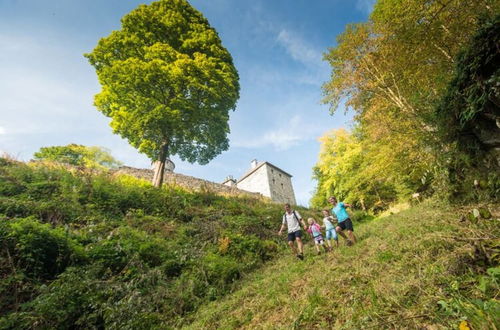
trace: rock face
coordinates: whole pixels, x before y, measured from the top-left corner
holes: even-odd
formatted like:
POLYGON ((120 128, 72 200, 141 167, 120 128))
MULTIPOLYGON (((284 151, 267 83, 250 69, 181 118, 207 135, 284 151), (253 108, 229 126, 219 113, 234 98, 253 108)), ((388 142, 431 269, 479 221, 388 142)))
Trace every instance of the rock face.
MULTIPOLYGON (((225 194, 236 196, 241 195, 251 196, 256 198, 260 198, 263 196, 258 193, 241 190, 234 186, 233 187, 208 181, 201 179, 176 173, 169 171, 165 171, 164 178, 164 184, 171 185, 177 185, 193 191, 208 191, 216 193, 225 194)), ((125 174, 151 181, 154 173, 153 170, 145 169, 141 169, 125 166, 123 166, 114 171, 115 174, 125 174)))

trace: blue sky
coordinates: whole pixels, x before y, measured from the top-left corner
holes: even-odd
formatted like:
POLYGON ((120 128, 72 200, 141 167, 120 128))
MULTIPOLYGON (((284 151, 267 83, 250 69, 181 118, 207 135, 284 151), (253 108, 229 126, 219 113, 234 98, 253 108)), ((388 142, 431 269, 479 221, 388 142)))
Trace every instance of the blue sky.
MULTIPOLYGON (((220 183, 228 174, 238 178, 249 168, 251 159, 270 162, 291 174, 297 200, 300 205, 307 205, 315 185, 312 179, 312 168, 317 160, 319 149, 318 138, 330 129, 350 126, 350 115, 341 110, 331 117, 327 106, 321 104, 321 85, 329 79, 330 70, 328 64, 322 60, 322 54, 335 44, 335 37, 343 31, 346 24, 366 20, 374 0, 190 0, 191 4, 202 12, 219 34, 225 47, 230 51, 240 75, 241 95, 236 111, 231 113, 230 125, 231 129, 229 149, 204 166, 182 162, 175 155, 176 172, 220 183)), ((118 136, 112 134, 107 119, 93 107, 93 97, 100 89, 95 72, 82 54, 92 50, 99 39, 120 28, 120 18, 140 4, 151 1, 123 0, 0 0, 0 151, 22 160, 29 160, 40 147, 73 143, 102 146, 110 149, 114 157, 130 166, 149 167, 151 162, 118 136)))

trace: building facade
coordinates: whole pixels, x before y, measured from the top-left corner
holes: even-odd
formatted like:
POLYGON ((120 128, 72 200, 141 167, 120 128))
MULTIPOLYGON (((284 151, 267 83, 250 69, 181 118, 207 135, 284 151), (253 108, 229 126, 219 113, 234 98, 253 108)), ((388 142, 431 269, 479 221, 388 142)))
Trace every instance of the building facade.
POLYGON ((258 162, 257 160, 253 160, 249 171, 238 180, 236 182, 230 176, 231 180, 226 179, 223 184, 232 185, 236 184, 237 188, 251 192, 257 192, 272 199, 274 201, 280 203, 288 203, 292 205, 296 205, 296 201, 291 179, 291 175, 274 165, 268 162, 258 162))

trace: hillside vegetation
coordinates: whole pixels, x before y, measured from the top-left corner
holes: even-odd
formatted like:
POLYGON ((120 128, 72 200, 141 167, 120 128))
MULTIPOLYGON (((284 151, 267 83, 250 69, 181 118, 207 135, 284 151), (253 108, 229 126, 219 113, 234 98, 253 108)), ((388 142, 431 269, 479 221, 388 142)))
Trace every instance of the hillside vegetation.
MULTIPOLYGON (((303 262, 290 255, 283 238, 276 235, 282 212, 282 206, 257 199, 219 196, 208 192, 194 193, 175 187, 153 188, 150 183, 128 176, 113 176, 107 172, 69 168, 48 163, 22 163, 0 158, 0 329, 92 328, 123 329, 180 328, 222 328, 329 327, 355 329, 370 327, 426 328, 455 327, 464 319, 476 329, 491 329, 499 322, 499 227, 494 208, 492 219, 486 208, 479 208, 479 215, 428 202, 400 213, 375 219, 354 217, 360 243, 352 247, 342 246, 332 253, 316 256, 309 242, 303 262)), ((316 214, 310 210, 300 209, 305 217, 316 214)))
POLYGON ((282 239, 276 236, 283 206, 248 197, 226 197, 206 192, 196 193, 170 186, 156 189, 148 182, 128 176, 112 176, 109 172, 65 167, 48 163, 20 163, 0 157, 0 328, 30 329, 35 328, 99 328, 131 329, 174 326, 185 315, 194 311, 202 304, 218 298, 231 291, 235 284, 243 275, 256 269, 279 253, 282 239))
POLYGON ((461 329, 497 329, 500 322, 499 286, 500 282, 499 253, 500 245, 498 219, 460 220, 459 214, 466 211, 431 203, 425 203, 411 209, 356 226, 359 243, 352 247, 342 246, 330 254, 314 256, 312 245, 306 252, 305 262, 296 262, 291 255, 283 257, 247 279, 235 293, 203 307, 186 326, 187 329, 226 329, 233 328, 256 329, 296 328, 345 329, 457 329, 461 323, 461 329))

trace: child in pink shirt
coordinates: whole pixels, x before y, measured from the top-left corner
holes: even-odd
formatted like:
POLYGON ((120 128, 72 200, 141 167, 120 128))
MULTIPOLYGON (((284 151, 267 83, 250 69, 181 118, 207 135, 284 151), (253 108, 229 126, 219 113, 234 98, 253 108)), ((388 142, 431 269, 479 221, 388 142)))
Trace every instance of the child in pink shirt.
POLYGON ((321 232, 321 226, 315 222, 314 218, 309 218, 308 221, 309 226, 307 230, 311 235, 313 238, 315 242, 315 246, 318 254, 320 254, 320 245, 324 247, 325 251, 327 251, 327 247, 324 244, 324 240, 323 236, 321 232))

